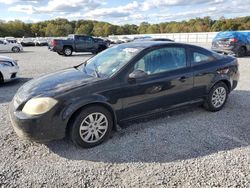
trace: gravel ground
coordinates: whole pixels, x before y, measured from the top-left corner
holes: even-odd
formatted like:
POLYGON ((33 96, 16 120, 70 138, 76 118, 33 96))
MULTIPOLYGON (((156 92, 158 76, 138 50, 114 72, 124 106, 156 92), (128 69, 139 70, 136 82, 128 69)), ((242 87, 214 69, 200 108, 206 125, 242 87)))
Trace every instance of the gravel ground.
POLYGON ((250 57, 239 59, 241 75, 239 86, 231 94, 227 104, 221 112, 211 113, 198 106, 166 114, 154 119, 128 124, 120 131, 113 134, 111 139, 100 146, 90 149, 79 149, 66 139, 45 144, 40 144, 22 140, 17 137, 10 125, 8 114, 8 104, 19 87, 28 80, 53 71, 79 64, 91 55, 79 54, 69 57, 64 57, 48 51, 45 47, 27 47, 23 53, 17 54, 2 54, 18 59, 21 71, 19 76, 22 77, 17 81, 0 86, 0 146, 1 150, 0 161, 0 187, 157 187, 250 187, 250 78, 250 57))

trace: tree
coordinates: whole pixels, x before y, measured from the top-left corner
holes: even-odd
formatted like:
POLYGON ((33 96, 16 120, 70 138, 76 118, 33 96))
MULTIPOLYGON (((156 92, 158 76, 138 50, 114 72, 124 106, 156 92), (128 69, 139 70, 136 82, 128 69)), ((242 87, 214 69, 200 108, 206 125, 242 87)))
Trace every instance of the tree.
POLYGON ((250 30, 250 16, 244 17, 229 19, 222 17, 218 20, 213 20, 209 17, 191 19, 187 21, 175 22, 175 21, 159 23, 160 24, 150 24, 146 22, 142 22, 139 26, 127 24, 123 25, 115 25, 105 22, 101 22, 97 21, 87 20, 69 21, 66 19, 59 18, 54 20, 44 21, 36 23, 25 23, 19 20, 12 21, 6 22, 0 19, 0 37, 4 37, 8 36, 19 37, 28 36, 26 37, 37 36, 48 36, 55 37, 66 36, 72 33, 100 36, 118 35, 131 34, 171 33, 180 32, 205 32, 214 31, 237 30, 250 30))
POLYGON ((79 34, 92 35, 93 29, 94 26, 92 22, 86 22, 82 24, 76 29, 76 33, 79 34))
POLYGON ((150 25, 150 24, 146 22, 142 22, 138 28, 138 30, 139 34, 143 34, 147 33, 147 29, 150 25))
POLYGON ((153 24, 155 25, 151 25, 147 27, 146 33, 151 34, 156 33, 160 33, 159 25, 157 24, 153 24))

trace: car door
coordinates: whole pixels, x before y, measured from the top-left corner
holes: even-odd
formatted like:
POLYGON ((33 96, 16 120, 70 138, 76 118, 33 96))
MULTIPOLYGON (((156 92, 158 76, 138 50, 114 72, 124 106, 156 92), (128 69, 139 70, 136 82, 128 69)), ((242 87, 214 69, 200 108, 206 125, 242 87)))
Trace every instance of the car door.
POLYGON ((207 92, 208 85, 210 84, 216 73, 216 61, 217 61, 215 57, 213 57, 212 52, 197 48, 193 48, 191 49, 190 50, 190 55, 192 70, 194 78, 194 85, 192 97, 195 98, 201 98, 205 96, 206 96, 207 92))
POLYGON ((163 47, 150 51, 134 64, 132 68, 129 72, 130 73, 136 70, 144 71, 147 75, 145 77, 139 78, 133 81, 129 80, 125 83, 122 91, 124 96, 123 101, 123 108, 124 118, 130 118, 136 116, 160 111, 168 108, 172 108, 182 103, 189 101, 193 86, 193 75, 190 69, 186 53, 186 49, 181 46, 174 46, 172 47, 163 47))
POLYGON ((91 37, 85 36, 77 36, 75 41, 76 51, 79 52, 90 52, 92 51, 94 42, 91 37))

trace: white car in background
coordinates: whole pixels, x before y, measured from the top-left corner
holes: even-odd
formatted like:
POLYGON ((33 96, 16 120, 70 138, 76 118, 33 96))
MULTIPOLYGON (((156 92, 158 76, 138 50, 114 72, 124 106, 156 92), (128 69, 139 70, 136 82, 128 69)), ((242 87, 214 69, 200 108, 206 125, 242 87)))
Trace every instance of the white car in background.
POLYGON ((21 44, 15 43, 10 43, 4 39, 0 39, 0 52, 12 52, 17 53, 23 51, 23 48, 21 44))
POLYGON ((11 58, 3 56, 0 56, 0 83, 7 82, 13 80, 17 78, 17 74, 19 70, 19 65, 18 67, 17 61, 11 58))
POLYGON ((35 46, 48 46, 48 40, 45 38, 37 38, 34 40, 35 46))

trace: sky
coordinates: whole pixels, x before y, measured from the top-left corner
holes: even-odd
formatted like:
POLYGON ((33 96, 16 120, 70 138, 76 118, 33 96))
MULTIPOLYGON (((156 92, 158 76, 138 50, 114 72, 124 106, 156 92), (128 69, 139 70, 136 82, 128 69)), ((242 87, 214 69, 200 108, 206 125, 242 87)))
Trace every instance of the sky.
POLYGON ((59 18, 66 18, 69 20, 76 20, 81 19, 102 21, 106 21, 111 23, 120 25, 127 24, 140 24, 141 22, 158 23, 163 22, 187 20, 193 18, 209 16, 214 19, 218 19, 223 16, 227 18, 246 16, 250 16, 250 0, 173 0, 140 0, 136 1, 122 0, 0 0, 0 19, 6 21, 18 19, 27 22, 37 22, 45 20, 49 20, 59 18))

